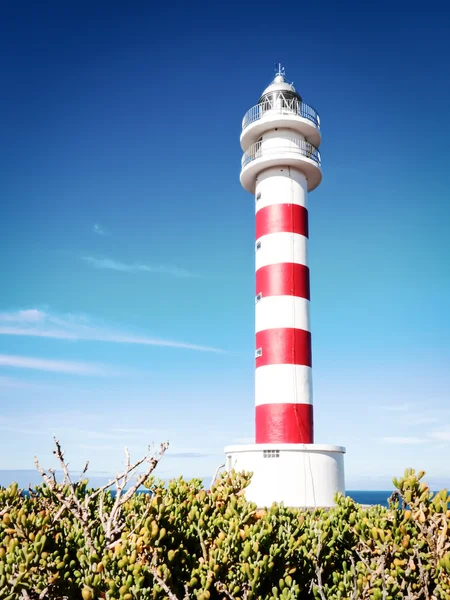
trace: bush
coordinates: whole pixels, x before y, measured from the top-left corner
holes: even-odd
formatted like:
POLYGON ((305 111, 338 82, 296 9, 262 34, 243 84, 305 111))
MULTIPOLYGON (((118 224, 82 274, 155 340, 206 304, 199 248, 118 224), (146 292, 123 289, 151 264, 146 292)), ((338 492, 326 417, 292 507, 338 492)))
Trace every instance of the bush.
POLYGON ((108 490, 89 490, 86 479, 76 484, 66 478, 62 484, 48 481, 26 496, 15 483, 0 491, 0 598, 10 600, 22 598, 79 599, 110 598, 129 600, 196 598, 200 600, 227 599, 371 599, 450 599, 450 545, 448 497, 446 490, 433 495, 422 481, 423 474, 410 470, 397 482, 389 507, 362 507, 349 498, 338 497, 336 507, 311 511, 287 508, 281 504, 262 510, 245 500, 244 491, 250 479, 249 474, 224 474, 210 491, 203 490, 201 480, 172 480, 167 485, 151 477, 145 482, 151 494, 114 495, 108 490))

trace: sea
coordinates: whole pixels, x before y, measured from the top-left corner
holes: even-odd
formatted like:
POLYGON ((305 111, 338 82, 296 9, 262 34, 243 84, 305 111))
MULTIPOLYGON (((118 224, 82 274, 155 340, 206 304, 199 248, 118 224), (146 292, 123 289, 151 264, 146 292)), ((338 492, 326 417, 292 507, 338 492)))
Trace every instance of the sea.
POLYGON ((348 490, 345 495, 350 497, 357 503, 367 505, 377 505, 388 506, 388 500, 391 496, 394 490, 387 491, 383 491, 375 490, 377 491, 354 490, 348 490))

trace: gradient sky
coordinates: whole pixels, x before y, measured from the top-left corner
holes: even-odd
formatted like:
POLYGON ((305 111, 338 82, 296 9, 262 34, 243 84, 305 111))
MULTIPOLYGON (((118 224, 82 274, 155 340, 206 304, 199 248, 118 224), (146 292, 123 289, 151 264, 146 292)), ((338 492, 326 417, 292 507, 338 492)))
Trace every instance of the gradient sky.
POLYGON ((51 465, 52 433, 58 434, 74 470, 89 457, 94 473, 110 473, 120 469, 124 444, 137 458, 151 441, 170 440, 171 450, 161 466, 160 474, 210 477, 223 460, 223 446, 253 439, 254 301, 254 201, 239 185, 241 119, 274 76, 273 63, 280 60, 303 99, 319 111, 323 132, 323 184, 310 196, 310 250, 316 442, 346 445, 346 472, 348 488, 384 488, 407 467, 424 468, 431 483, 450 486, 450 378, 450 80, 449 9, 429 1, 426 13, 412 5, 350 3, 288 4, 275 15, 273 3, 205 3, 93 2, 50 3, 2 3, 0 16, 0 404, 0 485, 21 474, 8 472, 33 468, 33 454, 51 465))

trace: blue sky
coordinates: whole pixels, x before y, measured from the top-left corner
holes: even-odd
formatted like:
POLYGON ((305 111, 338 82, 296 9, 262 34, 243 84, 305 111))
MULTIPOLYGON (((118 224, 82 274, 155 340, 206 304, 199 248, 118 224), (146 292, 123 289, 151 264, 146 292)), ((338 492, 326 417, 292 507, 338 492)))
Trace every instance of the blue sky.
POLYGON ((303 98, 320 112, 323 131, 323 183, 310 197, 310 249, 316 442, 345 444, 348 488, 384 487, 406 467, 424 468, 435 485, 450 484, 450 375, 450 213, 448 35, 449 9, 429 2, 426 14, 418 8, 345 3, 310 6, 294 3, 274 19, 273 4, 228 3, 225 8, 209 3, 157 5, 145 2, 76 3, 65 7, 53 1, 39 6, 30 2, 0 7, 0 201, 0 484, 32 467, 34 453, 51 465, 52 433, 58 435, 75 470, 89 457, 94 473, 110 473, 121 467, 124 444, 137 456, 153 441, 170 440, 171 448, 159 471, 163 475, 210 476, 222 461, 224 445, 253 440, 254 301, 254 208, 252 197, 239 186, 241 119, 274 75, 273 63, 280 60, 303 98))

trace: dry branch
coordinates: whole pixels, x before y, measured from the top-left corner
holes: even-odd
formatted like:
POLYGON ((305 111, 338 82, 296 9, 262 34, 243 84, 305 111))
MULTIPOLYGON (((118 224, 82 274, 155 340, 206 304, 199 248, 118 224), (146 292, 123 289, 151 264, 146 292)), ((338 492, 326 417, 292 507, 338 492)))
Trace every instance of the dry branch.
MULTIPOLYGON (((64 459, 64 452, 58 439, 54 438, 56 448, 53 452, 57 458, 64 475, 62 483, 58 485, 54 469, 43 470, 36 456, 34 460, 35 465, 48 487, 57 499, 60 506, 54 518, 53 523, 59 519, 66 509, 78 520, 82 527, 89 550, 94 551, 94 544, 91 534, 92 527, 99 520, 105 534, 105 545, 110 547, 114 545, 121 534, 124 524, 122 517, 123 506, 135 493, 140 486, 147 480, 158 464, 168 447, 167 442, 160 445, 159 453, 152 453, 150 446, 146 455, 131 465, 129 450, 125 448, 125 470, 107 483, 91 493, 86 492, 82 501, 77 497, 77 489, 81 482, 74 483, 71 479, 67 463, 64 459), (112 509, 106 514, 104 503, 104 492, 115 484, 116 494, 112 509), (137 476, 133 485, 125 492, 126 486, 132 478, 137 468, 147 462, 145 471, 137 476), (99 518, 91 516, 92 501, 98 496, 99 518), (67 485, 67 495, 62 491, 67 485)), ((81 476, 86 474, 89 464, 87 461, 82 471, 81 476)))

